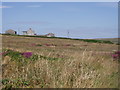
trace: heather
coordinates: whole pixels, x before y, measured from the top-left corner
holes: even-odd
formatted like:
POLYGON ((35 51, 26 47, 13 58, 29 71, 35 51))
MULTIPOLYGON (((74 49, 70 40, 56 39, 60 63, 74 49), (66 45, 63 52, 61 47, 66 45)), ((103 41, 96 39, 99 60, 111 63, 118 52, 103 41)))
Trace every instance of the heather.
POLYGON ((117 60, 116 61, 118 60, 120 63, 120 51, 117 51, 112 54, 113 60, 117 60))

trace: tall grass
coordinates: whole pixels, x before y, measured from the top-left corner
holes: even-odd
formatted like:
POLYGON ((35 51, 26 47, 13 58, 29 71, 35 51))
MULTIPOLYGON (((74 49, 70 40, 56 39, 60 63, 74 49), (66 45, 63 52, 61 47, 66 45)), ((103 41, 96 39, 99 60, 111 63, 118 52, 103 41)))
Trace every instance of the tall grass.
POLYGON ((117 88, 118 86, 118 65, 119 65, 117 61, 114 61, 111 55, 113 49, 117 49, 117 46, 113 44, 105 44, 93 43, 93 44, 85 42, 80 42, 68 40, 56 40, 56 41, 52 39, 40 39, 38 38, 34 39, 33 37, 29 38, 23 37, 13 37, 9 36, 9 37, 4 36, 3 39, 3 44, 4 44, 3 48, 13 50, 13 51, 18 53, 27 52, 31 52, 39 57, 35 60, 30 60, 27 58, 22 57, 18 57, 18 59, 21 59, 21 62, 17 62, 15 58, 13 58, 11 54, 6 54, 6 55, 1 58, 3 58, 2 62, 3 76, 2 82, 3 84, 3 88, 12 88, 10 87, 17 88, 117 88), (49 46, 44 46, 44 45, 47 41, 50 45, 52 41, 56 46, 53 47, 49 46), (43 46, 30 46, 29 47, 29 43, 35 43, 43 46), (70 44, 69 46, 66 44, 70 44), (97 47, 102 47, 100 48, 97 47), (26 62, 27 59, 27 64, 26 62))

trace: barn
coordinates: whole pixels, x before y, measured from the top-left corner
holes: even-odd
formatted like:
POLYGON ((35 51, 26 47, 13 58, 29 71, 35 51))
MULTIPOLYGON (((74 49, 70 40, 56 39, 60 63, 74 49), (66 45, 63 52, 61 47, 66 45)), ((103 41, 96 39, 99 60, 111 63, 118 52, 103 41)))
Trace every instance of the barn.
POLYGON ((17 32, 11 29, 10 29, 6 31, 5 34, 17 34, 17 32))
POLYGON ((50 37, 54 37, 56 36, 52 33, 49 33, 44 36, 50 37))

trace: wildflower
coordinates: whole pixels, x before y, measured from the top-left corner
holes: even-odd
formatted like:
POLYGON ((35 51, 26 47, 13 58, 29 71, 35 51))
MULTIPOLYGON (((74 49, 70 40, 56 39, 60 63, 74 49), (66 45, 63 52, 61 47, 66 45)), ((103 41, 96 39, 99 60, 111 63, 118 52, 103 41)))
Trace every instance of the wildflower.
POLYGON ((21 55, 27 58, 30 58, 32 56, 32 52, 23 52, 25 53, 21 53, 21 55))
POLYGON ((3 52, 1 53, 0 54, 0 55, 4 56, 5 55, 9 52, 3 52))
POLYGON ((115 59, 116 59, 120 56, 118 54, 114 54, 111 56, 115 59))

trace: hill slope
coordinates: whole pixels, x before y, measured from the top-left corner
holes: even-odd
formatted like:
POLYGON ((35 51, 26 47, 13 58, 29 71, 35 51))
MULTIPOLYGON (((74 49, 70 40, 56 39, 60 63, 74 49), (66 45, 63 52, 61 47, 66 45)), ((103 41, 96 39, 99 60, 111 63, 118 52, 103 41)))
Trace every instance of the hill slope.
POLYGON ((103 39, 98 39, 96 40, 101 40, 110 41, 117 44, 118 43, 120 43, 120 38, 101 38, 103 39))
POLYGON ((92 43, 76 40, 49 38, 26 37, 14 36, 2 36, 3 42, 3 46, 2 48, 4 53, 2 53, 3 55, 2 65, 3 69, 3 83, 4 87, 8 87, 31 88, 117 88, 118 82, 118 64, 117 60, 114 61, 111 55, 112 55, 113 51, 117 49, 118 45, 113 44, 93 43, 92 43))

